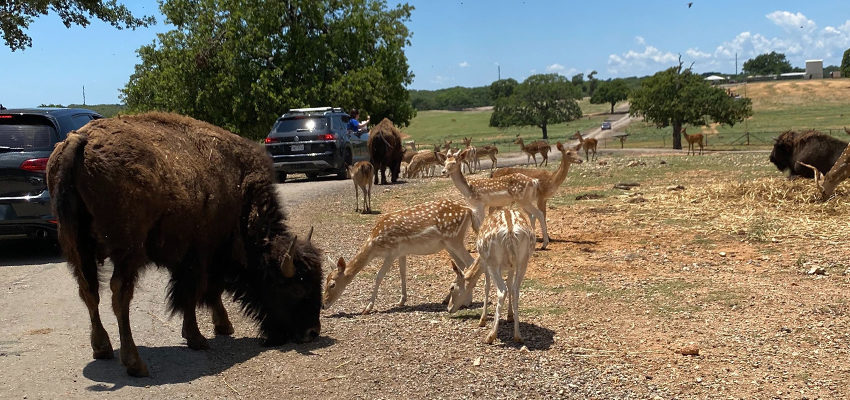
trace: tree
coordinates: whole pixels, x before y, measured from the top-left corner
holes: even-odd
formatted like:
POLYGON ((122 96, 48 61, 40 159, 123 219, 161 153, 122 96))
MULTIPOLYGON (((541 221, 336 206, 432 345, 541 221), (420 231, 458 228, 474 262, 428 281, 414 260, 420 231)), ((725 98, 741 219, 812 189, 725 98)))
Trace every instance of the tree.
POLYGON ((501 127, 534 125, 542 129, 543 139, 548 139, 548 125, 558 123, 571 121, 581 117, 582 113, 576 100, 580 95, 580 91, 566 78, 557 74, 537 74, 529 77, 517 87, 511 96, 499 98, 495 103, 494 110, 490 120, 490 126, 501 127))
POLYGON ((611 112, 613 115, 615 103, 628 99, 629 90, 624 81, 620 79, 614 79, 616 80, 607 81, 600 83, 591 97, 590 102, 593 104, 599 104, 610 103, 611 107, 611 112))
POLYGON ((588 95, 592 97, 593 96, 598 85, 599 81, 595 76, 597 72, 598 71, 594 70, 588 75, 588 95))
POLYGON ((3 0, 0 4, 0 28, 5 43, 12 51, 21 50, 32 46, 32 39, 25 32, 36 17, 46 15, 50 12, 56 13, 61 19, 64 25, 69 28, 73 25, 85 27, 90 23, 90 18, 96 18, 108 23, 118 29, 144 27, 155 23, 155 18, 148 16, 136 17, 122 4, 117 3, 117 0, 100 1, 94 0, 3 0))
POLYGON ((519 83, 515 79, 510 78, 494 81, 490 86, 490 96, 494 101, 504 97, 510 97, 514 92, 519 83))
POLYGON ((706 125, 709 119, 719 123, 733 125, 752 115, 752 104, 749 98, 736 99, 728 95, 723 89, 710 86, 700 75, 694 74, 690 68, 683 69, 680 57, 679 65, 657 73, 643 81, 640 88, 630 94, 630 115, 643 117, 646 121, 655 123, 658 128, 673 126, 673 149, 681 149, 681 129, 684 124, 699 126, 706 125))
POLYGON ((746 61, 743 65, 742 71, 747 74, 758 75, 773 75, 791 72, 793 68, 783 53, 778 53, 774 52, 759 55, 752 59, 746 61))
POLYGON ((850 49, 848 49, 844 52, 843 56, 840 69, 843 77, 850 77, 850 49))
POLYGON ((413 8, 405 3, 389 9, 383 0, 307 0, 275 1, 165 0, 160 8, 173 30, 157 35, 156 41, 137 50, 141 60, 122 92, 122 98, 132 111, 163 110, 181 113, 221 126, 241 135, 257 138, 265 135, 277 117, 290 108, 314 106, 358 107, 376 123, 385 117, 400 125, 407 125, 415 114, 405 87, 413 81, 403 49, 409 43, 410 33, 405 25, 413 8))

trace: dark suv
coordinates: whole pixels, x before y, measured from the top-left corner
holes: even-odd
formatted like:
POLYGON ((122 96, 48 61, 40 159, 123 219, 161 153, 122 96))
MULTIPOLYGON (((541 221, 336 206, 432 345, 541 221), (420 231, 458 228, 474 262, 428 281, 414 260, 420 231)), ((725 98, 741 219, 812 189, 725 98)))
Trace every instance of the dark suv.
POLYGON ((0 111, 0 236, 27 235, 33 238, 42 238, 55 237, 56 227, 56 220, 52 215, 49 195, 46 184, 45 174, 46 164, 55 144, 65 139, 69 131, 79 129, 93 119, 98 119, 102 116, 87 109, 8 109, 0 111))
POLYGON ((340 108, 323 107, 313 108, 292 109, 277 120, 265 140, 266 149, 271 156, 280 182, 284 182, 288 173, 305 173, 310 180, 320 175, 334 174, 345 179, 348 175, 347 167, 359 161, 370 159, 366 146, 369 135, 367 131, 354 132, 348 130, 349 115, 340 108))

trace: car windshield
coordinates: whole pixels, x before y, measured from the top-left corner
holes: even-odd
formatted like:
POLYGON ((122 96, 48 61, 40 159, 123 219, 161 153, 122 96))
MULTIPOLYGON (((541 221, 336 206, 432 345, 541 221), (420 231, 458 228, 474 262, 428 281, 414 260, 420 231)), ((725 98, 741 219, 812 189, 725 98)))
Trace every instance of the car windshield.
POLYGON ((301 132, 323 131, 328 129, 328 119, 324 117, 305 117, 286 118, 286 119, 278 120, 275 127, 274 132, 280 133, 301 132))
POLYGON ((19 151, 52 150, 51 137, 55 135, 55 129, 47 121, 40 118, 31 118, 15 116, 12 118, 0 118, 0 151, 19 151))

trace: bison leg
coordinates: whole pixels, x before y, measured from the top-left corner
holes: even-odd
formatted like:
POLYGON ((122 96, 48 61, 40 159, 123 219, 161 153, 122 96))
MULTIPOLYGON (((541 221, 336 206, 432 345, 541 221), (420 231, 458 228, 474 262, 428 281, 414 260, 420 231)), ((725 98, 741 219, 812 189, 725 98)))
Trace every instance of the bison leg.
POLYGON ((75 273, 79 288, 79 294, 86 306, 89 312, 91 325, 91 332, 90 339, 93 352, 93 358, 98 359, 110 359, 114 357, 113 349, 108 335, 102 324, 98 309, 99 301, 99 284, 97 274, 97 264, 94 255, 90 252, 86 252, 81 249, 79 250, 81 265, 75 268, 75 273))
POLYGON ((380 169, 381 179, 381 185, 385 185, 387 184, 386 173, 386 168, 382 166, 380 169))
POLYGON ((374 174, 374 184, 377 185, 379 184, 379 174, 378 170, 381 169, 378 164, 375 165, 374 174))
POLYGON ((395 166, 390 167, 391 173, 391 179, 392 183, 397 183, 399 177, 400 171, 400 164, 393 165, 395 166))
POLYGON ((182 335, 187 341, 187 346, 194 350, 200 350, 209 349, 209 345, 207 339, 200 333, 197 322, 196 311, 196 306, 193 304, 183 309, 183 318, 182 335))
POLYGON ((125 365, 128 375, 140 377, 150 376, 147 367, 140 357, 132 336, 129 315, 129 304, 132 299, 136 277, 136 272, 143 264, 134 265, 124 262, 117 262, 114 258, 115 269, 110 282, 110 286, 113 294, 112 301, 113 310, 118 320, 121 347, 120 356, 121 362, 125 365))
POLYGON ((221 293, 220 291, 216 297, 210 305, 212 313, 212 320, 214 325, 215 333, 221 335, 231 335, 234 333, 234 329, 222 302, 221 297, 221 293))

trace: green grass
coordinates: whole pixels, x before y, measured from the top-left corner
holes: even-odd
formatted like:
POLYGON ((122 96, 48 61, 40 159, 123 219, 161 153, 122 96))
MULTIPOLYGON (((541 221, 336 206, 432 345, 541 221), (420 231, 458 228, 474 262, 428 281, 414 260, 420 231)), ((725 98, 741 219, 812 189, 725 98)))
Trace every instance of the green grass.
MULTIPOLYGON (((403 132, 409 135, 420 145, 441 143, 445 140, 453 140, 455 144, 462 144, 461 137, 472 137, 474 144, 479 145, 489 143, 511 143, 519 133, 527 142, 542 138, 542 129, 533 126, 501 129, 488 126, 492 111, 420 111, 403 132)), ((590 104, 586 98, 579 102, 585 116, 580 119, 566 123, 557 124, 548 126, 549 141, 563 140, 578 130, 583 131, 598 127, 609 115, 596 115, 608 110, 610 106, 590 104)))

